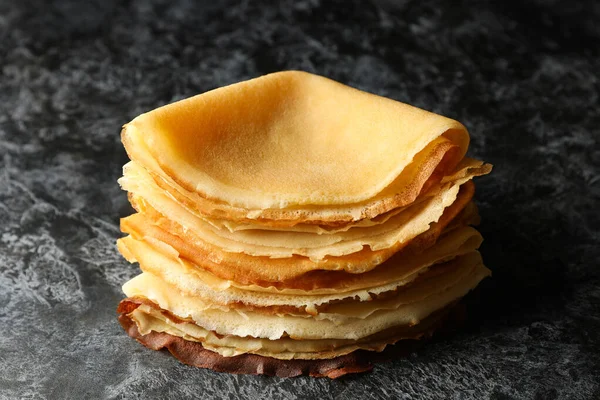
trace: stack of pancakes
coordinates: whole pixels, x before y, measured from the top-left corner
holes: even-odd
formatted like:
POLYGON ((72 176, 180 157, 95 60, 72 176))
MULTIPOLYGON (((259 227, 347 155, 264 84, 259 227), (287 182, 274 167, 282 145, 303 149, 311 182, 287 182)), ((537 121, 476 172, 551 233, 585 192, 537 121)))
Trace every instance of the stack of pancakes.
POLYGON ((131 262, 138 262, 143 272, 122 286, 127 298, 119 304, 120 321, 130 335, 152 349, 166 348, 183 362, 220 371, 288 376, 303 374, 334 377, 370 368, 364 356, 397 342, 404 343, 427 336, 443 322, 454 305, 489 274, 477 250, 483 239, 471 225, 478 223, 472 177, 489 173, 491 165, 465 157, 469 141, 467 130, 456 121, 385 98, 369 94, 316 75, 288 70, 218 89, 156 109, 138 117, 123 128, 122 139, 130 159, 120 183, 137 213, 121 220, 121 229, 129 235, 118 240, 118 249, 131 262))

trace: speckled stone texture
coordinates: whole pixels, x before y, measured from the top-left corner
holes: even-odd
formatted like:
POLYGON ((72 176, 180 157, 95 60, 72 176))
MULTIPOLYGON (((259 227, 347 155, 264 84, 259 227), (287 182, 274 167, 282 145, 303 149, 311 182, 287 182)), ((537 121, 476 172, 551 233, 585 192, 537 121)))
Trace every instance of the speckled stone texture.
POLYGON ((600 77, 600 7, 597 2, 555 1, 391 1, 266 1, 56 1, 0 0, 0 399, 218 398, 261 399, 279 398, 358 399, 394 398, 411 399, 600 399, 600 168, 600 77), (469 297, 469 323, 455 335, 433 343, 408 358, 376 367, 373 373, 336 381, 303 377, 294 379, 226 375, 184 366, 166 354, 147 350, 127 336, 117 322, 115 309, 122 296, 119 286, 138 271, 117 254, 118 219, 132 211, 116 182, 127 159, 119 138, 120 126, 146 110, 216 87, 273 71, 293 68, 316 72, 346 83, 459 119, 472 133, 471 154, 496 165, 492 175, 477 180, 485 241, 482 252, 494 275, 469 297))

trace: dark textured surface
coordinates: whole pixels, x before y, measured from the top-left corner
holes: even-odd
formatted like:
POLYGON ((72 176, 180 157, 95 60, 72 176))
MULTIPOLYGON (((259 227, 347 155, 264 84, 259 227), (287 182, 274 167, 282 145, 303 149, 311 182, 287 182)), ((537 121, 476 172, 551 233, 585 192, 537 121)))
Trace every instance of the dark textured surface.
POLYGON ((357 1, 336 4, 319 0, 274 2, 168 1, 0 1, 0 398, 178 398, 192 396, 207 398, 383 398, 600 399, 600 252, 598 243, 600 220, 600 106, 600 6, 595 2, 555 1, 481 2, 380 1, 377 6, 357 1), (130 212, 125 195, 115 183, 127 158, 118 138, 121 125, 143 111, 215 87, 276 70, 293 68, 317 72, 355 86, 462 120, 472 133, 471 154, 496 165, 492 175, 477 181, 481 209, 484 259, 495 274, 470 296, 470 323, 455 336, 430 345, 409 358, 377 367, 373 373, 340 381, 307 378, 287 379, 227 375, 186 367, 167 355, 145 349, 122 332, 114 311, 121 296, 120 285, 137 271, 117 254, 118 218, 130 212))

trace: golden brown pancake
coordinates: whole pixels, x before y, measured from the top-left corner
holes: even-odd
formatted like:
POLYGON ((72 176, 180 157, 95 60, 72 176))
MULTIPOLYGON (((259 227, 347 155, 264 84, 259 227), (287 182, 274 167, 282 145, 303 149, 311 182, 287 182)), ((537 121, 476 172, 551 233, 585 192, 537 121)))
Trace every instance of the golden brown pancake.
MULTIPOLYGON (((312 271, 320 270, 343 271, 354 273, 363 273, 369 271, 406 247, 405 252, 418 252, 434 243, 448 223, 454 219, 471 199, 474 191, 472 184, 468 183, 463 185, 456 200, 450 207, 446 208, 438 221, 430 225, 429 229, 409 242, 399 243, 390 248, 376 251, 365 248, 358 252, 342 257, 329 257, 315 262, 305 257, 278 258, 254 257, 243 254, 226 252, 201 240, 190 231, 185 229, 175 221, 163 218, 145 202, 134 201, 134 205, 145 215, 150 215, 156 224, 145 229, 137 225, 144 224, 143 217, 127 218, 122 221, 122 230, 137 237, 149 236, 168 244, 186 259, 222 278, 242 283, 250 283, 261 285, 282 284, 286 287, 297 287, 291 280, 312 271)), ((310 280, 305 275, 300 283, 306 288, 310 280)), ((313 288, 319 287, 313 284, 313 288)))
POLYGON ((419 254, 407 259, 400 265, 385 265, 365 274, 357 274, 338 273, 339 280, 329 277, 332 286, 306 290, 291 288, 278 289, 271 287, 261 287, 254 285, 244 285, 237 282, 219 278, 209 272, 200 270, 194 265, 178 257, 176 253, 161 252, 144 241, 135 240, 131 237, 122 239, 119 243, 119 247, 129 260, 138 260, 143 270, 184 291, 209 300, 214 303, 225 306, 238 303, 253 307, 296 307, 305 308, 310 313, 316 313, 320 305, 346 299, 356 299, 366 302, 390 291, 397 291, 399 287, 407 285, 429 272, 430 269, 455 258, 475 251, 482 239, 478 232, 471 228, 453 230, 428 252, 419 254))
POLYGON ((172 285, 147 272, 142 273, 125 284, 123 290, 128 297, 146 297, 181 318, 191 318, 200 326, 208 330, 213 330, 222 335, 251 336, 257 338, 278 339, 285 335, 298 339, 359 339, 394 326, 410 324, 416 324, 428 315, 465 295, 491 272, 483 266, 479 252, 472 252, 452 259, 443 274, 430 278, 425 275, 416 281, 405 290, 399 290, 396 296, 357 303, 351 298, 331 305, 322 313, 282 314, 269 314, 242 307, 224 306, 190 292, 183 286, 172 285))
MULTIPOLYGON (((464 312, 463 307, 453 305, 436 313, 437 323, 432 326, 429 332, 425 332, 417 339, 402 339, 381 353, 360 350, 341 356, 330 359, 314 360, 283 360, 251 354, 245 354, 229 357, 224 357, 215 352, 205 349, 200 342, 186 340, 180 337, 161 332, 152 331, 144 335, 140 334, 136 324, 128 315, 141 304, 154 304, 145 299, 135 298, 122 300, 118 307, 119 321, 127 333, 148 348, 155 350, 166 349, 175 357, 182 362, 192 366, 211 369, 220 372, 239 374, 268 375, 283 377, 292 377, 302 375, 307 375, 315 377, 326 377, 334 379, 345 375, 369 371, 373 368, 373 362, 380 362, 407 355, 416 350, 423 344, 423 340, 429 338, 434 332, 439 332, 441 325, 447 331, 464 320, 464 312)), ((169 312, 163 309, 164 314, 169 312)))
POLYGON ((167 176, 188 191, 209 199, 247 209, 287 208, 302 205, 342 206, 369 200, 390 186, 394 187, 394 196, 414 191, 413 178, 428 169, 420 166, 411 170, 408 166, 419 152, 441 138, 460 148, 455 157, 457 161, 463 158, 470 141, 466 129, 458 122, 405 104, 356 90, 319 76, 297 71, 287 71, 269 75, 221 88, 168 105, 139 116, 125 126, 123 133, 125 146, 131 158, 137 161, 139 153, 149 153, 139 159, 153 158, 154 162, 141 161, 145 167, 163 176, 167 176), (398 179, 401 174, 410 170, 411 174, 398 179), (353 160, 346 164, 339 160, 353 160))

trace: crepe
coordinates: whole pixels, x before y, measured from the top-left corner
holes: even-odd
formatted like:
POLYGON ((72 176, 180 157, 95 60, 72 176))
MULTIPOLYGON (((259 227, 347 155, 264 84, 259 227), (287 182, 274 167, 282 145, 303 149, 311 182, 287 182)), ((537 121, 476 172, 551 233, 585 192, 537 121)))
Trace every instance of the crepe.
POLYGON ((387 300, 359 303, 366 304, 366 311, 353 305, 345 308, 338 304, 336 311, 317 315, 281 315, 264 313, 249 309, 223 307, 180 291, 149 273, 144 273, 127 282, 123 289, 128 297, 145 297, 180 318, 193 320, 195 324, 221 335, 232 335, 242 337, 266 338, 272 340, 288 337, 299 340, 342 339, 350 339, 357 340, 398 325, 415 325, 435 311, 442 308, 463 296, 482 279, 489 274, 489 270, 482 265, 480 255, 476 252, 457 258, 449 267, 449 271, 456 274, 443 274, 437 277, 439 285, 429 285, 426 278, 420 284, 427 291, 419 293, 417 283, 412 288, 412 293, 394 297, 387 300))
POLYGON ((138 209, 147 203, 169 220, 175 221, 193 233, 202 241, 222 249, 227 252, 242 253, 254 256, 265 256, 273 258, 283 258, 295 255, 302 255, 318 261, 328 256, 341 256, 360 251, 365 245, 375 251, 392 247, 405 242, 426 230, 429 224, 438 220, 446 207, 450 206, 456 198, 461 184, 472 178, 472 174, 437 186, 421 201, 377 221, 372 220, 357 226, 348 226, 344 229, 336 230, 328 230, 325 234, 293 229, 282 230, 264 229, 258 224, 252 229, 233 230, 217 226, 211 221, 193 214, 155 186, 151 178, 138 165, 132 164, 126 167, 124 177, 121 181, 122 186, 134 195, 133 201, 138 209))
POLYGON ((244 354, 253 354, 283 360, 296 360, 327 359, 336 358, 358 350, 382 351, 387 345, 392 344, 400 340, 419 338, 431 330, 445 315, 445 311, 452 306, 448 306, 429 316, 418 324, 407 326, 398 326, 358 340, 346 339, 332 339, 298 340, 287 337, 275 340, 227 335, 221 335, 198 326, 191 320, 184 320, 160 308, 156 303, 144 298, 135 297, 124 300, 131 303, 140 303, 136 309, 127 313, 128 317, 136 324, 138 332, 144 336, 152 332, 166 333, 195 342, 201 342, 203 347, 226 357, 238 356, 244 354))
POLYGON ((333 226, 345 226, 355 221, 373 218, 390 211, 413 203, 421 192, 440 182, 467 180, 474 176, 485 175, 491 171, 491 165, 466 157, 458 162, 458 146, 449 144, 448 139, 438 139, 432 148, 427 147, 418 153, 396 181, 372 198, 358 203, 350 203, 338 206, 320 205, 295 206, 283 209, 279 208, 249 209, 209 199, 187 190, 176 182, 173 177, 166 174, 149 152, 139 133, 130 135, 125 127, 121 136, 131 158, 141 164, 159 187, 193 212, 216 218, 234 221, 255 222, 261 225, 289 228, 302 223, 314 225, 333 226))
POLYGON ((206 299, 216 304, 225 305, 239 303, 258 307, 279 306, 304 307, 314 309, 321 304, 349 298, 359 298, 364 301, 372 299, 375 295, 392 290, 409 283, 433 265, 476 250, 482 242, 481 236, 474 228, 466 227, 450 232, 426 252, 412 255, 402 259, 398 258, 390 260, 369 273, 357 274, 334 272, 332 277, 326 278, 322 277, 321 281, 330 283, 328 287, 313 288, 306 290, 291 288, 278 289, 272 286, 264 287, 253 285, 244 285, 234 281, 222 279, 190 262, 181 258, 164 243, 154 247, 148 242, 137 240, 130 236, 119 240, 119 247, 129 260, 140 262, 143 271, 148 272, 158 277, 163 281, 176 286, 181 290, 206 299))
MULTIPOLYGON (((271 285, 289 287, 299 287, 297 277, 311 271, 320 270, 341 270, 353 273, 363 273, 369 271, 406 247, 406 252, 416 252, 430 246, 437 238, 449 222, 457 220, 456 216, 460 213, 473 196, 473 187, 469 182, 462 186, 456 201, 449 207, 445 209, 438 221, 430 224, 428 229, 408 242, 398 242, 390 248, 374 251, 368 248, 364 248, 358 252, 340 257, 330 257, 316 261, 302 257, 267 259, 263 257, 252 257, 242 254, 230 253, 209 244, 197 237, 189 225, 177 223, 175 219, 166 218, 161 214, 156 212, 149 204, 133 199, 134 206, 140 210, 140 216, 133 216, 122 221, 122 230, 137 237, 148 236, 168 244, 185 258, 195 262, 198 266, 211 272, 220 277, 244 283, 252 283, 260 285, 271 285), (144 214, 156 225, 147 224, 143 227, 138 226, 144 223, 144 214)), ((312 280, 303 277, 303 287, 307 287, 312 280)), ((311 288, 316 288, 317 283, 313 283, 311 288)))
POLYGON ((168 105, 139 116, 125 126, 123 133, 128 154, 135 160, 138 150, 147 150, 160 168, 159 174, 165 173, 185 189, 210 199, 249 209, 284 208, 300 205, 343 205, 361 202, 370 199, 392 184, 410 189, 406 179, 401 182, 396 181, 418 152, 439 137, 443 137, 459 148, 457 160, 463 159, 469 140, 466 129, 458 122, 411 106, 354 89, 322 77, 298 71, 288 71, 269 75, 221 88, 168 105), (129 140, 141 139, 147 148, 128 146, 129 140), (339 160, 353 160, 343 164, 339 160))
POLYGON ((285 71, 224 87, 144 113, 123 127, 122 139, 130 159, 119 182, 137 213, 122 219, 121 228, 127 235, 116 242, 125 259, 138 264, 143 272, 122 286, 127 298, 118 306, 119 319, 128 334, 152 349, 167 349, 185 363, 220 371, 294 376, 300 374, 335 377, 369 369, 371 356, 393 345, 398 349, 413 348, 419 339, 429 337, 447 318, 456 304, 490 274, 477 250, 483 239, 471 225, 479 223, 472 179, 490 172, 492 166, 466 156, 470 136, 461 123, 417 108, 354 89, 323 77, 297 71, 285 71))
POLYGON ((326 377, 334 379, 345 375, 369 371, 373 368, 373 361, 386 361, 393 358, 406 355, 420 347, 425 339, 429 338, 435 330, 439 331, 441 327, 447 330, 463 321, 464 317, 463 307, 452 305, 428 317, 436 321, 429 329, 411 339, 403 339, 397 342, 392 349, 388 348, 382 353, 358 350, 345 355, 329 359, 300 360, 296 359, 284 360, 247 353, 236 356, 224 357, 215 352, 205 349, 200 342, 189 340, 163 332, 151 331, 143 335, 139 331, 136 324, 128 315, 141 304, 149 304, 156 305, 144 299, 125 299, 118 305, 119 321, 127 333, 148 348, 155 350, 166 349, 183 363, 202 368, 208 368, 221 372, 240 374, 258 374, 275 375, 281 377, 292 377, 302 375, 309 375, 315 377, 326 377))

